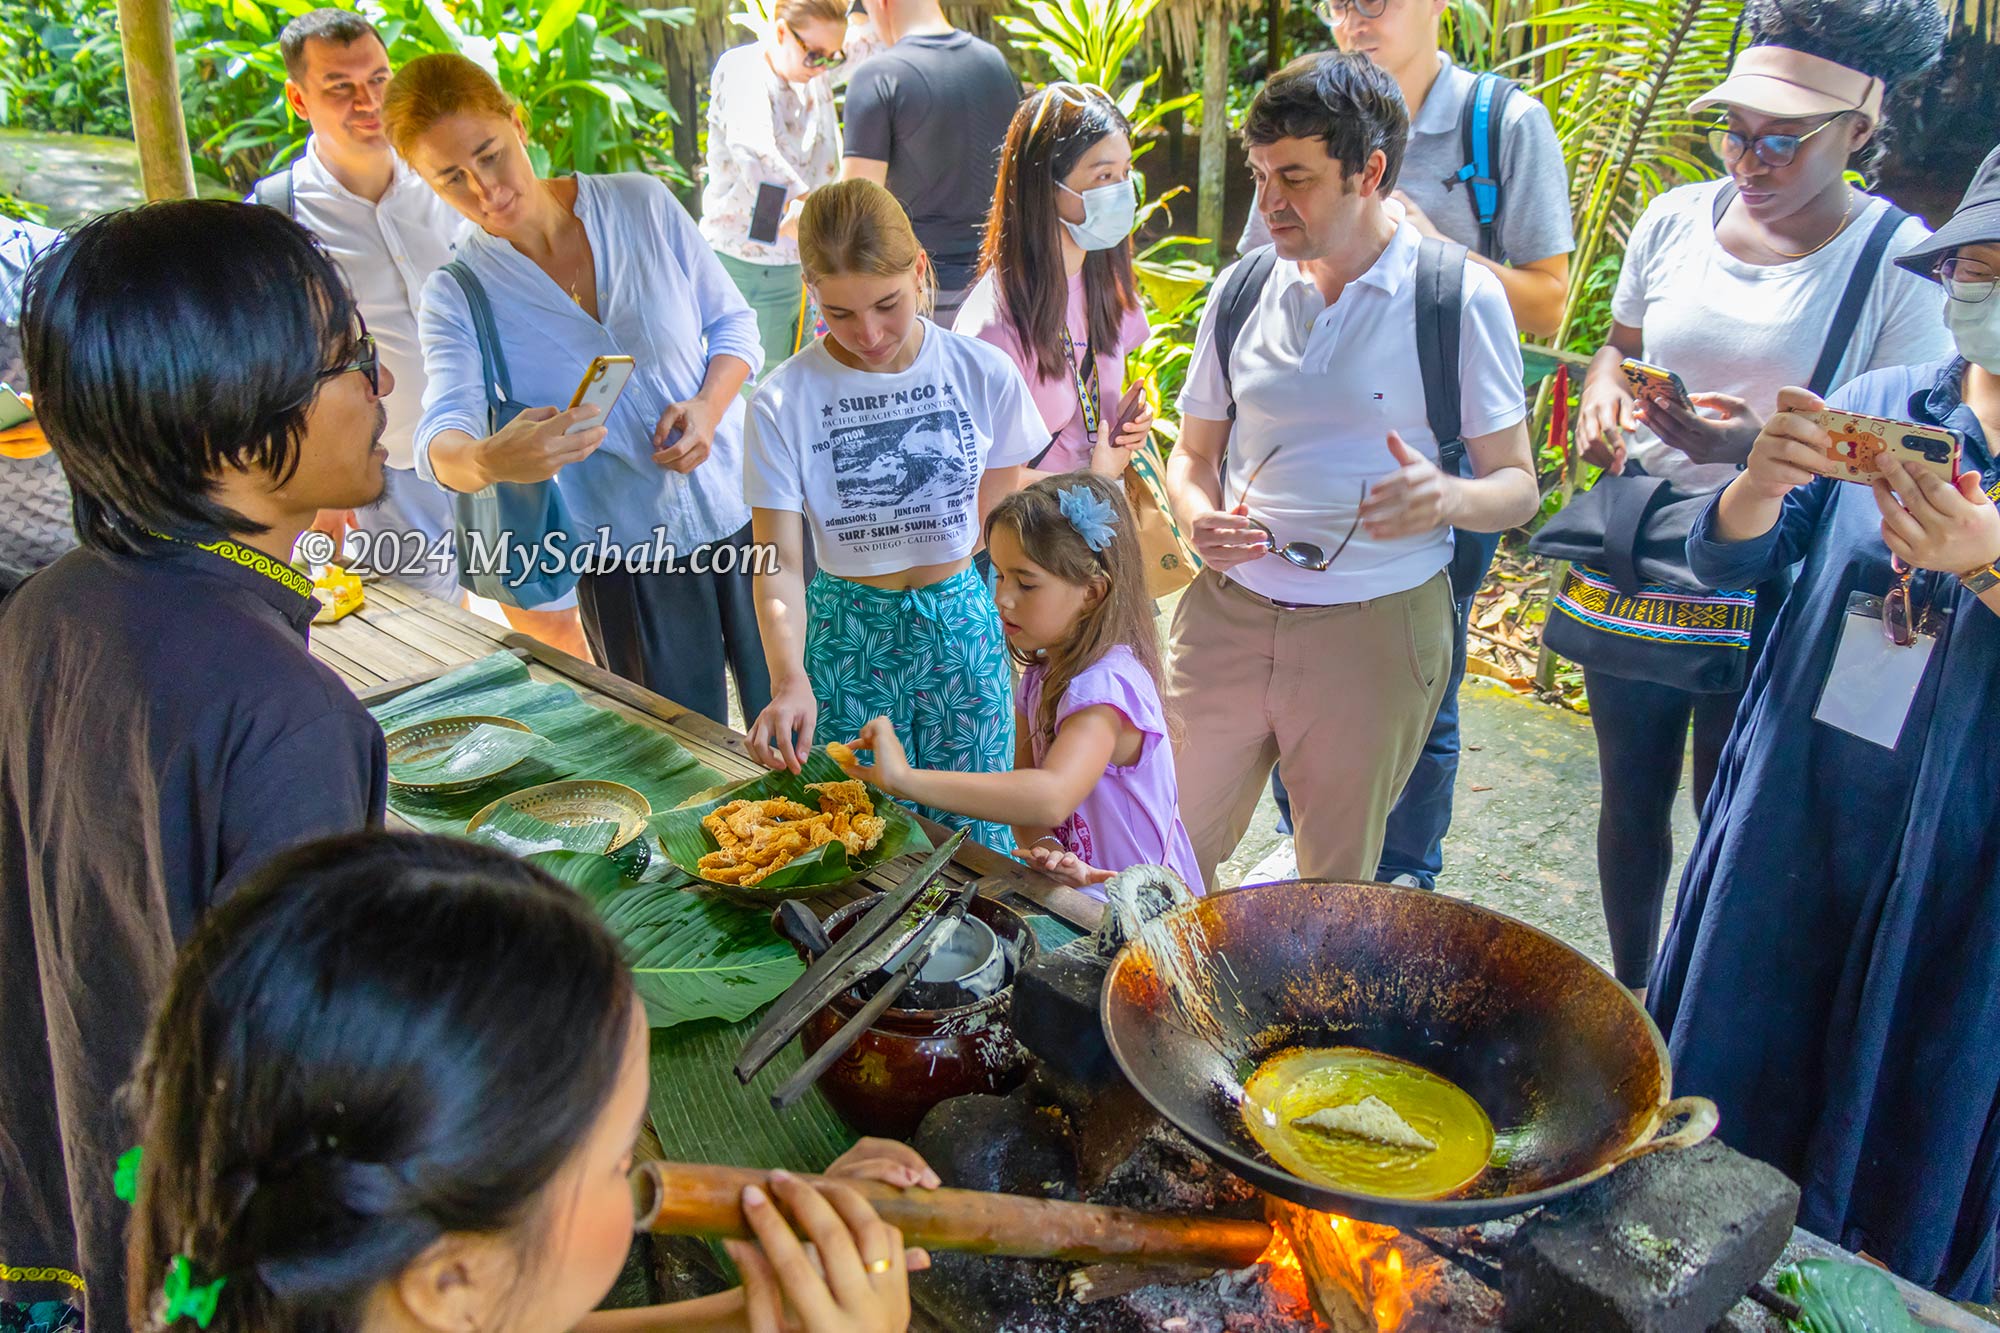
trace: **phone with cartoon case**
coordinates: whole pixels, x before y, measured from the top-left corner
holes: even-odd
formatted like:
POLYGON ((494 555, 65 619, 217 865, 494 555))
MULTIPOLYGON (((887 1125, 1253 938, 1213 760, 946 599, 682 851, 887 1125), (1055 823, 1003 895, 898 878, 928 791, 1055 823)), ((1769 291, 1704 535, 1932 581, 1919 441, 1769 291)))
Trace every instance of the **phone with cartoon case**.
POLYGON ((1829 474, 1839 479, 1867 484, 1882 478, 1881 461, 1886 457, 1897 457, 1914 471, 1928 471, 1950 484, 1958 474, 1962 443, 1955 433, 1945 428, 1836 410, 1823 410, 1802 414, 1825 429, 1833 439, 1826 452, 1829 474))

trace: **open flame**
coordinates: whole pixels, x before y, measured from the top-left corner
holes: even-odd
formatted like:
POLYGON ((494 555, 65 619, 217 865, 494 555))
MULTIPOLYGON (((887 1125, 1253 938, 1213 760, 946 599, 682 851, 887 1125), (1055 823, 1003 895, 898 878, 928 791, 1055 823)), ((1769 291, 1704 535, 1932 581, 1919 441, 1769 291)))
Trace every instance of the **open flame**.
POLYGON ((1330 1214, 1312 1212, 1273 1201, 1274 1240, 1260 1260, 1270 1266, 1272 1284, 1306 1298, 1323 1321, 1338 1333, 1395 1333, 1412 1313, 1411 1278, 1396 1242, 1399 1233, 1395 1229, 1330 1214))

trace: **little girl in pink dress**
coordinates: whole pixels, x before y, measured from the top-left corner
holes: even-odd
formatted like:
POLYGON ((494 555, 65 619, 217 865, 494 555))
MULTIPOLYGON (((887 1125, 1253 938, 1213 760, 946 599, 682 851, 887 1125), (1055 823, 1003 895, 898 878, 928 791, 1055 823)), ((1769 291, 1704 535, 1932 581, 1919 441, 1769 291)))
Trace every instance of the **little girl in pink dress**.
POLYGON ((848 769, 894 797, 1014 827, 1017 856, 1086 892, 1132 864, 1165 864, 1197 894, 1206 891, 1181 817, 1169 728, 1158 690, 1159 649, 1131 511, 1118 484, 1082 471, 1043 479, 997 503, 986 523, 986 538, 995 576, 994 596, 1011 654, 1026 668, 1017 693, 1015 769, 1006 773, 965 773, 911 768, 890 720, 876 717, 863 728, 852 749, 873 752, 874 765, 848 769))

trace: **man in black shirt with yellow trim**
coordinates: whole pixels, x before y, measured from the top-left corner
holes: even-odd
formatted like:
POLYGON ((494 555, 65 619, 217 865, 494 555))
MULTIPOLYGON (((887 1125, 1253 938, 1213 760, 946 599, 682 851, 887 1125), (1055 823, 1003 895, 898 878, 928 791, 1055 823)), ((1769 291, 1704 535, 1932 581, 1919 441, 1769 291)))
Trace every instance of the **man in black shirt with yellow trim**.
POLYGON ((112 1196, 113 1167, 131 1132, 114 1109, 180 940, 261 860, 298 841, 382 822, 387 768, 381 731, 339 678, 307 652, 312 584, 288 564, 293 544, 319 511, 368 505, 383 491, 382 398, 392 388, 336 268, 302 229, 276 211, 231 203, 174 201, 110 215, 78 230, 30 275, 23 325, 26 362, 40 420, 72 489, 79 547, 23 583, 0 608, 0 1142, 0 1302, 68 1301, 83 1308, 89 1329, 123 1325, 122 1206, 112 1196))

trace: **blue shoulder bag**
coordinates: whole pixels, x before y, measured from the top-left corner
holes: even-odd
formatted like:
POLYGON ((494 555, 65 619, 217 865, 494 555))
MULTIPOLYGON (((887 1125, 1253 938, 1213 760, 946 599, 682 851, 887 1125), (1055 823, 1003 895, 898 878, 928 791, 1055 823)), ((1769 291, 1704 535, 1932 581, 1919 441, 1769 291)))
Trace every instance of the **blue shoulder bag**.
MULTIPOLYGON (((565 558, 553 573, 543 558, 545 539, 554 533, 570 533, 571 518, 555 480, 531 483, 497 482, 473 493, 452 492, 461 585, 480 596, 509 605, 531 609, 556 600, 575 590, 578 579, 565 558), (497 553, 490 559, 472 560, 473 552, 497 553), (519 577, 524 562, 530 562, 525 577, 519 577)), ((496 433, 529 406, 511 399, 511 386, 490 302, 481 282, 462 260, 454 260, 443 269, 458 283, 467 300, 481 354, 489 433, 496 433)))

